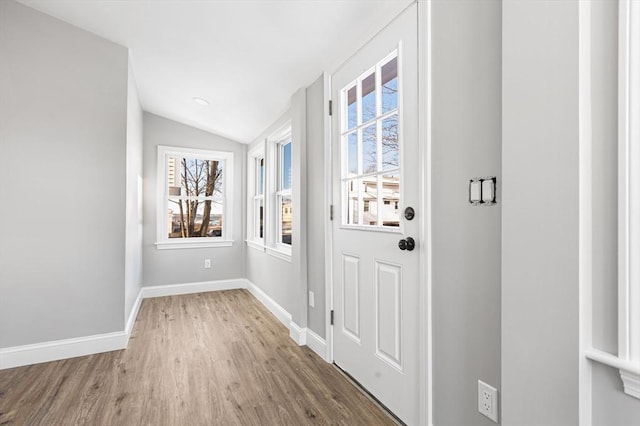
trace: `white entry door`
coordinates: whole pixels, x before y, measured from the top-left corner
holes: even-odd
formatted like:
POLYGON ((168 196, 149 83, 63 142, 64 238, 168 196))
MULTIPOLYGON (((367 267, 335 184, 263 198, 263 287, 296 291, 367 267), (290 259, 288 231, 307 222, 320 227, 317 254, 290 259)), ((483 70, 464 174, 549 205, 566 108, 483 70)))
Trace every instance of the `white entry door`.
POLYGON ((412 425, 418 422, 419 371, 418 366, 419 347, 418 324, 419 282, 419 220, 425 219, 419 210, 418 80, 417 7, 414 3, 332 75, 332 149, 334 221, 333 226, 334 362, 356 380, 376 398, 405 423, 412 425), (405 219, 405 210, 408 206, 416 209, 413 220, 405 219), (416 247, 411 249, 411 237, 416 247))

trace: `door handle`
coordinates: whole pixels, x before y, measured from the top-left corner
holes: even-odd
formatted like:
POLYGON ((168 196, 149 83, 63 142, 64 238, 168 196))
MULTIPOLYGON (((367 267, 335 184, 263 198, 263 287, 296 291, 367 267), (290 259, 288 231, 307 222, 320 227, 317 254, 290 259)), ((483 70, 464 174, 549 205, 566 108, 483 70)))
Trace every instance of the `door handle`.
POLYGON ((412 251, 415 247, 415 241, 412 237, 408 237, 405 239, 401 239, 398 244, 398 247, 402 250, 412 251))

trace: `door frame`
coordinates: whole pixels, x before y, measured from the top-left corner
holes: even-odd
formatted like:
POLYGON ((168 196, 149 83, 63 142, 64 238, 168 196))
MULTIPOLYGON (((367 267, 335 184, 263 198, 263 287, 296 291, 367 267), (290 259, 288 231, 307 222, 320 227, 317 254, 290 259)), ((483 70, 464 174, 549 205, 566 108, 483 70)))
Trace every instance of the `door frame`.
MULTIPOLYGON (((424 212, 422 220, 418 214, 419 226, 419 242, 421 246, 418 275, 421 284, 419 288, 418 348, 419 378, 419 416, 420 425, 432 425, 432 295, 432 194, 430 173, 432 161, 431 109, 432 55, 431 39, 432 0, 416 0, 417 5, 418 47, 418 113, 420 118, 418 125, 418 137, 420 162, 419 171, 419 190, 420 194, 419 211, 424 212)), ((332 175, 332 128, 329 107, 332 90, 331 76, 341 67, 342 63, 327 72, 323 73, 324 87, 324 160, 325 190, 325 333, 326 349, 325 360, 330 363, 334 362, 333 347, 333 325, 331 325, 330 313, 333 308, 333 235, 330 211, 333 200, 332 175)))

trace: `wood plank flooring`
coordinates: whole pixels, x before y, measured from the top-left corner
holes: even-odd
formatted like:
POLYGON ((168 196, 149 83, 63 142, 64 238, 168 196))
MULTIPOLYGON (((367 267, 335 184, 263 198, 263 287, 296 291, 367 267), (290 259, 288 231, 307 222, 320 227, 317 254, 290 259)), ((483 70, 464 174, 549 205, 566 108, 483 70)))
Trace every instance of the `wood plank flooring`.
POLYGON ((0 371, 0 425, 308 425, 391 425, 396 424, 331 365, 326 363, 306 347, 298 347, 288 336, 288 330, 245 290, 226 291, 148 299, 144 300, 133 330, 128 349, 124 350, 0 371))

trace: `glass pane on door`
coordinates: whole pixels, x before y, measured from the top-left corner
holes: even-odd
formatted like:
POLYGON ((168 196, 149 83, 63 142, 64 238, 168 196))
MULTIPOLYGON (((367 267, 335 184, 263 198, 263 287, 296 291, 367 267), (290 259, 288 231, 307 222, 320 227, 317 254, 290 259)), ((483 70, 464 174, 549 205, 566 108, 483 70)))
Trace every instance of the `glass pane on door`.
POLYGON ((340 125, 342 142, 342 165, 343 219, 343 225, 355 225, 368 228, 375 227, 399 227, 401 202, 400 182, 401 168, 400 160, 401 148, 399 126, 400 112, 398 108, 399 91, 398 62, 397 51, 388 56, 342 89, 342 110, 344 111, 340 125))

